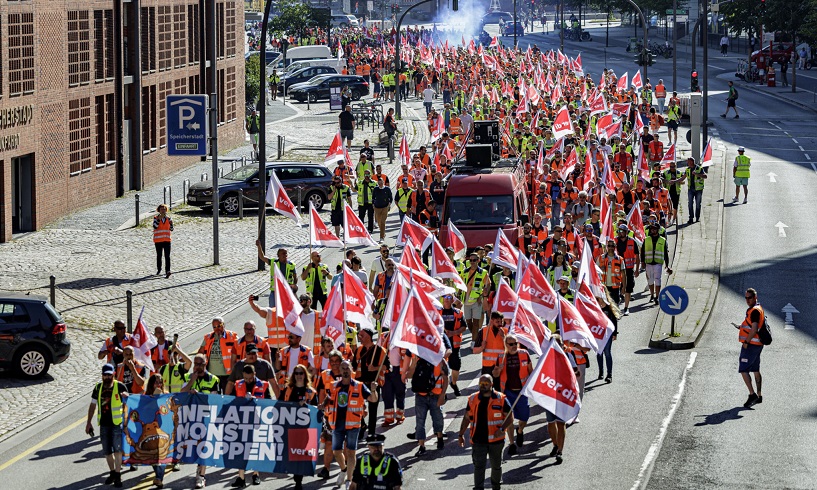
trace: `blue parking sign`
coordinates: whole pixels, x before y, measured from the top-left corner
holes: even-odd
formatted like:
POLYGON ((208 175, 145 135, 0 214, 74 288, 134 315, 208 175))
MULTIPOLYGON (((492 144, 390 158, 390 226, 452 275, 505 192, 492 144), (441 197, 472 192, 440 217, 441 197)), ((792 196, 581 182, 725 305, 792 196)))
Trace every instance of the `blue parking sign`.
POLYGON ((166 98, 168 146, 168 155, 207 156, 207 95, 171 95, 166 98))

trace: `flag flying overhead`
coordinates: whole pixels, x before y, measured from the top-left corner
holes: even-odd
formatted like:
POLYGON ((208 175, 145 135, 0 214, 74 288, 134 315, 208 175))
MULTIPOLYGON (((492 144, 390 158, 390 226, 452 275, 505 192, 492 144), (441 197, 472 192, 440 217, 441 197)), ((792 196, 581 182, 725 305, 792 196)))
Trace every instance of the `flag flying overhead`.
POLYGON ((147 326, 143 316, 145 308, 144 305, 141 310, 134 330, 132 334, 132 340, 130 345, 134 348, 134 358, 146 365, 150 372, 154 372, 154 367, 151 356, 150 350, 158 344, 157 340, 154 335, 150 331, 147 326))
POLYGON ((305 332, 303 323, 300 316, 303 310, 280 268, 274 262, 270 264, 274 271, 276 310, 276 316, 282 320, 285 326, 288 331, 302 337, 305 332))
POLYGON ((344 243, 326 226, 311 202, 309 203, 310 219, 310 247, 317 247, 321 246, 326 247, 333 247, 342 248, 344 243))
POLYGON ((273 170, 270 177, 269 186, 266 195, 266 200, 273 208, 277 212, 294 220, 300 227, 301 223, 301 218, 296 206, 287 194, 273 170))
POLYGON ((393 346, 406 349, 417 356, 436 366, 442 361, 445 353, 445 347, 439 331, 432 321, 420 296, 420 292, 411 288, 407 299, 391 335, 391 342, 393 346))

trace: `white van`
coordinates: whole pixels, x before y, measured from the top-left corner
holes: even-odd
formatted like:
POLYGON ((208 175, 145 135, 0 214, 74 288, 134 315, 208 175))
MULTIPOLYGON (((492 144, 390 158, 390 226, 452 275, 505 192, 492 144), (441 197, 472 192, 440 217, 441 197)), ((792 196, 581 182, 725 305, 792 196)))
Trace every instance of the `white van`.
POLYGON ((343 28, 348 27, 353 27, 355 28, 360 27, 359 21, 354 15, 346 14, 332 14, 331 19, 331 26, 343 28))
POLYGON ((287 66, 292 63, 297 61, 306 60, 323 59, 332 58, 332 53, 329 47, 325 45, 308 45, 306 46, 297 46, 288 48, 285 62, 287 66))
POLYGON ((288 65, 284 73, 292 73, 303 68, 313 66, 328 66, 336 69, 337 73, 341 73, 342 69, 347 66, 346 58, 327 58, 325 59, 303 60, 294 62, 288 65))

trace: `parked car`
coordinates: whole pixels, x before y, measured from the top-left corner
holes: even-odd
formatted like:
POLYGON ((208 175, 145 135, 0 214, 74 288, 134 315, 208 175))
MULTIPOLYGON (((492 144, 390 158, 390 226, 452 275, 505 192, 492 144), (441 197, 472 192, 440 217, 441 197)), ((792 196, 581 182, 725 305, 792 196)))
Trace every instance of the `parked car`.
POLYGON ((303 68, 281 78, 281 82, 279 85, 279 91, 284 92, 289 87, 295 84, 306 82, 318 75, 329 74, 337 74, 338 72, 334 67, 324 66, 316 66, 303 68))
POLYGON ((308 98, 310 102, 315 102, 320 99, 328 99, 330 94, 330 86, 336 83, 342 86, 349 86, 353 100, 358 100, 363 96, 369 94, 369 84, 362 76, 354 75, 335 75, 328 74, 324 75, 319 75, 306 82, 292 85, 288 90, 288 95, 300 102, 306 102, 308 98))
POLYGON ((509 22, 505 24, 504 29, 502 35, 507 37, 508 36, 514 36, 514 28, 515 28, 517 36, 524 36, 524 25, 520 22, 509 22))
MULTIPOLYGON (((328 193, 332 178, 332 172, 325 165, 299 162, 267 162, 264 189, 268 187, 270 172, 274 171, 292 201, 299 205, 306 206, 310 201, 316 209, 320 210, 328 200, 328 193)), ((258 165, 245 165, 219 178, 219 197, 221 210, 229 214, 237 213, 239 209, 239 189, 243 190, 245 207, 257 207, 259 195, 258 165)), ((190 185, 187 198, 190 205, 206 208, 212 208, 213 185, 211 179, 190 185)))
POLYGON ((359 21, 354 15, 346 14, 332 14, 331 19, 331 26, 334 27, 346 28, 347 27, 360 27, 359 21))
POLYGON ((513 16, 510 12, 494 11, 490 12, 483 16, 482 20, 482 24, 499 24, 501 19, 505 22, 513 22, 513 16))
MULTIPOLYGON (((772 62, 779 63, 785 58, 790 60, 794 48, 794 44, 790 42, 772 42, 773 51, 771 53, 772 62)), ((752 52, 751 59, 752 63, 756 63, 761 55, 763 56, 767 65, 769 62, 770 47, 767 45, 760 50, 752 52)))
POLYGON ((13 369, 16 374, 24 378, 37 378, 45 376, 52 364, 60 364, 69 358, 71 343, 67 338, 66 325, 61 316, 48 302, 45 297, 15 293, 0 295, 0 367, 13 369))

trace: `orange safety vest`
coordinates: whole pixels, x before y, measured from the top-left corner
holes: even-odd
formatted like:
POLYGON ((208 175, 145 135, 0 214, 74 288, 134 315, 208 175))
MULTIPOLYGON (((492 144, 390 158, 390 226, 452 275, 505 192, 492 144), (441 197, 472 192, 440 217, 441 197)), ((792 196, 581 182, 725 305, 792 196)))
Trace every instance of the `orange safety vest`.
MULTIPOLYGON (((279 355, 281 367, 278 373, 278 383, 280 388, 283 389, 286 385, 289 369, 291 345, 279 350, 279 355)), ((300 345, 299 347, 298 364, 309 368, 309 355, 312 350, 308 347, 300 345)))
MULTIPOLYGON (((524 233, 518 235, 518 248, 523 254, 527 255, 527 248, 525 245, 525 238, 524 233)), ((538 236, 531 234, 530 241, 530 245, 533 245, 535 249, 538 245, 538 236)))
POLYGON ((635 242, 632 238, 627 238, 627 243, 623 257, 625 268, 629 269, 635 266, 639 258, 635 251, 635 242))
POLYGON ((764 325, 765 319, 765 313, 762 307, 758 304, 755 305, 747 310, 745 319, 740 326, 739 333, 739 341, 742 343, 748 340, 751 345, 763 345, 756 333, 752 338, 749 338, 752 328, 750 316, 752 311, 756 309, 760 312, 760 318, 758 324, 760 329, 764 325))
MULTIPOLYGON (((219 342, 224 366, 227 374, 231 374, 232 370, 232 355, 235 349, 237 342, 237 334, 231 331, 225 330, 223 335, 219 338, 219 342)), ((203 353, 207 356, 209 363, 209 360, 215 340, 215 333, 210 333, 205 336, 205 348, 203 353)))
MULTIPOLYGON (((107 351, 107 363, 113 363, 112 356, 113 350, 117 345, 113 342, 114 337, 105 339, 105 347, 107 351)), ((122 340, 119 345, 120 349, 124 349, 126 347, 131 345, 132 339, 131 335, 125 334, 125 336, 122 340)))
POLYGON ((537 226, 532 224, 532 234, 536 234, 535 235, 537 239, 537 243, 547 239, 548 235, 548 230, 546 226, 542 225, 537 226))
MULTIPOLYGON (((360 428, 362 418, 365 412, 366 402, 363 396, 363 384, 355 380, 350 380, 350 384, 348 388, 347 407, 345 421, 345 429, 348 430, 360 428)), ((338 380, 333 383, 329 391, 329 403, 326 408, 326 413, 331 430, 335 430, 336 425, 337 408, 338 396, 341 390, 342 380, 338 380)))
POLYGON ((482 341, 484 348, 482 355, 482 367, 492 367, 497 364, 499 356, 505 352, 504 345, 504 337, 508 330, 504 327, 500 328, 502 335, 492 333, 493 328, 491 325, 482 326, 482 341))
POLYGON ((293 390, 289 385, 284 391, 283 395, 281 400, 286 401, 297 402, 304 401, 308 404, 312 402, 312 401, 317 395, 316 391, 312 388, 307 387, 304 397, 300 398, 297 400, 290 400, 293 390))
POLYGON ((269 350, 269 346, 264 337, 254 336, 253 341, 246 341, 246 339, 243 335, 236 343, 235 351, 236 359, 241 360, 246 357, 246 347, 250 344, 254 344, 259 351, 259 356, 261 357, 270 353, 269 350))
POLYGON ((619 153, 614 154, 613 161, 616 163, 620 164, 621 168, 626 172, 630 172, 632 165, 632 156, 628 153, 619 153))
POLYGON ((460 121, 459 117, 455 116, 450 119, 449 126, 449 131, 451 135, 458 135, 462 134, 460 121))
POLYGON ((376 300, 385 298, 396 280, 397 280, 397 276, 393 275, 387 291, 386 284, 386 280, 387 276, 386 272, 382 272, 377 275, 376 279, 376 283, 379 288, 377 290, 378 292, 375 298, 376 300))
MULTIPOLYGON (((591 247, 592 253, 592 261, 597 262, 600 256, 602 256, 604 252, 604 248, 601 246, 600 242, 597 237, 593 236, 591 240, 585 237, 583 237, 585 242, 591 247)), ((584 252, 580 250, 578 254, 580 256, 584 252)))
MULTIPOLYGON (((503 410, 506 396, 502 393, 492 390, 491 399, 488 404, 487 409, 488 442, 491 443, 504 441, 505 434, 504 431, 497 431, 505 419, 503 410)), ((470 439, 472 444, 477 425, 478 410, 480 393, 478 392, 471 395, 468 400, 467 409, 471 421, 470 428, 470 439)))
POLYGON ((267 336, 266 340, 268 344, 269 348, 278 348, 288 343, 288 332, 283 324, 283 322, 278 319, 276 307, 271 307, 272 312, 267 314, 272 316, 272 322, 267 324, 267 336))
POLYGON ((655 88, 655 96, 660 99, 662 98, 666 98, 667 93, 664 85, 662 84, 658 84, 655 88))
POLYGON ((346 185, 350 185, 350 176, 351 172, 349 166, 344 166, 343 168, 339 167, 336 167, 333 172, 333 175, 341 178, 343 183, 346 185))
MULTIPOLYGON (((520 365, 519 375, 523 388, 532 371, 531 359, 527 351, 519 349, 518 353, 520 365)), ((499 359, 499 364, 502 369, 500 376, 500 386, 502 391, 504 392, 507 379, 507 372, 505 362, 506 354, 502 354, 499 359)))
MULTIPOLYGON (((443 379, 442 371, 440 363, 434 367, 433 375, 435 376, 435 384, 430 394, 433 395, 438 395, 442 393, 443 379)), ((418 395, 425 396, 429 395, 429 393, 414 393, 418 395)))
MULTIPOLYGON (((456 330, 462 327, 462 324, 464 316, 463 311, 453 307, 454 315, 454 321, 453 330, 456 330)), ((460 348, 462 341, 462 333, 456 334, 451 337, 450 338, 452 344, 452 348, 460 348)))
MULTIPOLYGON (((120 382, 124 383, 124 370, 127 369, 123 363, 116 368, 115 379, 120 382)), ((131 394, 140 394, 144 392, 144 386, 140 386, 134 381, 131 388, 131 394)), ((145 366, 143 363, 135 359, 133 361, 137 371, 141 371, 145 366)), ((145 376, 145 383, 147 383, 147 376, 145 376)))
POLYGON ((664 147, 662 142, 658 140, 654 140, 650 142, 648 149, 649 151, 650 161, 659 161, 663 158, 664 152, 664 147))
POLYGON ((616 211, 623 210, 627 211, 624 209, 625 201, 625 195, 628 194, 630 195, 630 203, 634 206, 637 200, 635 194, 632 190, 627 193, 623 192, 623 190, 619 190, 616 194, 616 211))
POLYGON ((324 390, 318 394, 319 398, 319 403, 322 403, 326 395, 331 388, 334 383, 340 378, 340 374, 338 374, 337 379, 332 372, 331 367, 322 371, 321 370, 319 375, 323 382, 324 390))
POLYGON ((568 349, 573 355, 575 359, 577 365, 587 365, 587 358, 584 352, 579 348, 578 344, 568 341, 564 342, 568 349))
POLYGON ((165 342, 154 347, 150 349, 151 359, 153 363, 154 367, 154 371, 151 373, 159 372, 161 367, 169 363, 169 347, 170 341, 165 341, 165 342))
POLYGON ((623 280, 621 271, 622 263, 622 259, 617 255, 611 258, 606 254, 598 259, 599 267, 602 272, 602 280, 605 285, 607 284, 608 274, 610 274, 610 279, 613 285, 612 288, 620 288, 623 280))
POLYGON ((563 188, 561 195, 561 209, 563 213, 566 209, 568 202, 572 202, 578 199, 578 191, 575 187, 569 190, 563 188))
MULTIPOLYGON (((263 399, 269 388, 269 383, 256 378, 253 387, 252 385, 251 397, 258 399, 263 399)), ((245 397, 247 394, 247 385, 245 380, 241 379, 235 383, 235 396, 241 398, 245 397)))
POLYGON ((158 221, 158 227, 154 229, 153 234, 153 242, 156 243, 167 242, 171 242, 171 219, 168 217, 161 219, 157 216, 153 219, 158 221))

